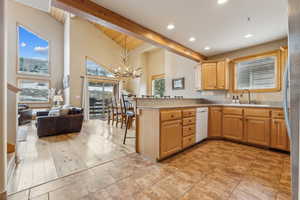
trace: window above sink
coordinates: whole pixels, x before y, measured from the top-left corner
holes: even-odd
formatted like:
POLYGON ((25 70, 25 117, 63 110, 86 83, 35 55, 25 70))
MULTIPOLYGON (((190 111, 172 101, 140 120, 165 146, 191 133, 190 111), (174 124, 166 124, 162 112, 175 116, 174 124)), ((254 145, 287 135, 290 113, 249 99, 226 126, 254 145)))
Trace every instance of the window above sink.
POLYGON ((233 76, 234 84, 234 91, 241 92, 245 90, 249 90, 252 92, 271 92, 280 91, 281 85, 281 80, 280 82, 281 74, 281 61, 280 57, 281 53, 279 49, 275 51, 269 52, 257 55, 250 56, 241 58, 234 60, 234 78, 233 76))

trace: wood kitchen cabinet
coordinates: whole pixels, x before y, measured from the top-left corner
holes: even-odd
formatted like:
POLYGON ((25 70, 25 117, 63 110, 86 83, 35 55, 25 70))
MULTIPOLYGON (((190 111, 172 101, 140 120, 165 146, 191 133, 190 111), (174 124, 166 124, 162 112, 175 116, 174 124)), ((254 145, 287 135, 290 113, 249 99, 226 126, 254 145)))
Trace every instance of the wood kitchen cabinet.
POLYGON ((223 137, 226 138, 241 141, 243 140, 243 117, 240 115, 230 115, 224 114, 223 117, 223 137))
POLYGON ((182 118, 183 129, 182 148, 186 148, 195 144, 196 140, 196 136, 195 134, 196 130, 195 121, 196 110, 194 109, 184 109, 183 111, 182 109, 183 120, 182 118))
POLYGON ((202 89, 207 90, 213 90, 217 89, 217 63, 203 63, 202 66, 202 85, 203 85, 202 89))
POLYGON ((246 108, 244 112, 245 116, 245 137, 247 142, 250 143, 259 145, 268 146, 270 145, 270 117, 271 112, 269 109, 259 108, 246 108))
POLYGON ((209 137, 221 137, 222 135, 222 107, 211 107, 209 110, 209 124, 208 133, 209 137))
POLYGON ((160 157, 162 158, 168 156, 177 152, 181 150, 182 148, 182 124, 181 120, 173 120, 175 121, 171 121, 163 122, 161 123, 160 138, 160 157))
POLYGON ((227 78, 226 62, 224 61, 219 61, 221 62, 217 62, 217 88, 220 89, 225 89, 223 90, 227 89, 227 82, 226 78, 227 78))
POLYGON ((269 146, 270 144, 270 120, 269 118, 257 117, 247 117, 245 120, 245 133, 246 141, 249 143, 266 146, 269 146))
POLYGON ((289 151, 289 139, 284 119, 272 119, 271 132, 271 147, 277 149, 288 151, 289 151))
POLYGON ((205 90, 225 90, 229 88, 229 78, 228 74, 229 74, 228 66, 228 62, 229 61, 225 60, 224 61, 220 61, 206 62, 202 64, 202 89, 205 90))
POLYGON ((273 110, 272 112, 271 131, 271 142, 270 146, 273 148, 281 150, 288 151, 290 150, 290 143, 289 139, 285 122, 284 115, 282 110, 273 110))

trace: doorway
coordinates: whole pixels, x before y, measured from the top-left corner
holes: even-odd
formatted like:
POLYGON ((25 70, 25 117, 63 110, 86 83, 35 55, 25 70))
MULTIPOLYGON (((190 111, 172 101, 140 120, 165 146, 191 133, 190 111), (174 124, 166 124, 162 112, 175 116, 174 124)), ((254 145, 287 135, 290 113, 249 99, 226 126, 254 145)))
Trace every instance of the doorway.
POLYGON ((106 120, 107 118, 108 109, 109 103, 114 95, 115 85, 114 83, 101 82, 95 81, 90 81, 88 82, 89 102, 89 111, 90 119, 95 119, 106 120))

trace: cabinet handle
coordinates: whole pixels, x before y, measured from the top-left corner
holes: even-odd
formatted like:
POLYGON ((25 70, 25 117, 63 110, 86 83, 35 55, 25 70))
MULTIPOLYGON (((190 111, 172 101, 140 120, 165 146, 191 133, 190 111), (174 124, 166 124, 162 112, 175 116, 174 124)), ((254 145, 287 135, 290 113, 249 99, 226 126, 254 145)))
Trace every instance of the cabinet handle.
POLYGON ((173 116, 175 115, 171 115, 171 118, 175 117, 173 116))

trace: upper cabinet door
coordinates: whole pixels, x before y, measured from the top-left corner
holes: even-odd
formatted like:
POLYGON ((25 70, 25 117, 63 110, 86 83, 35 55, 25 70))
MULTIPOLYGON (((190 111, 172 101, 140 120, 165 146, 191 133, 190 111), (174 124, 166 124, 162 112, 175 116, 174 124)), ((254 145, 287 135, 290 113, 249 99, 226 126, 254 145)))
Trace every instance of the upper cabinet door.
POLYGON ((217 88, 220 89, 226 89, 226 65, 225 61, 221 61, 217 63, 217 88))
POLYGON ((203 89, 206 90, 212 90, 217 89, 217 63, 206 63, 202 64, 202 77, 203 89))

